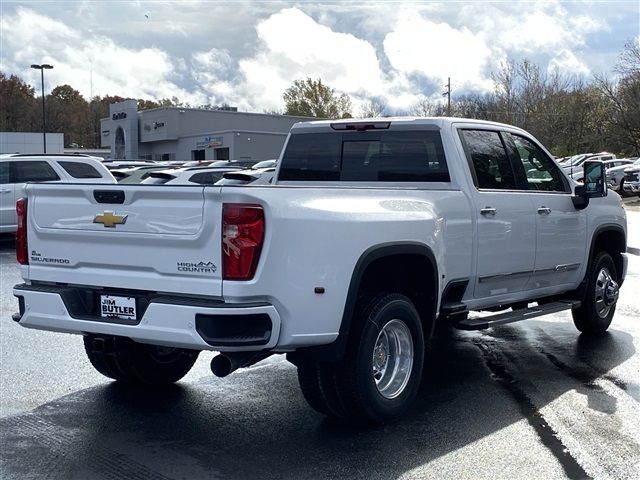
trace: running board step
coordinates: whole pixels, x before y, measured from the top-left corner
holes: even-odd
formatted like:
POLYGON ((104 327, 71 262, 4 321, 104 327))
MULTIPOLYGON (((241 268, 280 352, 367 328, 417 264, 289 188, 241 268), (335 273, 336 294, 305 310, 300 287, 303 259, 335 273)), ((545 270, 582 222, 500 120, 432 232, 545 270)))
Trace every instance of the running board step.
POLYGON ((478 318, 468 318, 456 324, 455 327, 462 330, 483 330, 494 326, 507 324, 558 312, 578 307, 580 306, 581 302, 576 300, 564 300, 544 304, 533 307, 516 310, 478 318))

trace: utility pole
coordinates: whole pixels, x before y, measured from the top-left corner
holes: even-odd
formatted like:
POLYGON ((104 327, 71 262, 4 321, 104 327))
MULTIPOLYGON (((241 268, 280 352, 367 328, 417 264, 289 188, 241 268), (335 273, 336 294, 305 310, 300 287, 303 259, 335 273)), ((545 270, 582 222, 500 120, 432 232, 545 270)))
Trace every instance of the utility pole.
POLYGON ((44 82, 44 69, 53 69, 53 66, 48 64, 42 64, 40 65, 36 64, 32 64, 31 68, 40 70, 41 72, 42 101, 42 114, 43 136, 43 153, 47 154, 46 153, 46 128, 45 105, 44 82))
POLYGON ((451 116, 451 86, 450 77, 448 77, 448 82, 445 86, 447 89, 442 95, 447 97, 447 116, 451 116))

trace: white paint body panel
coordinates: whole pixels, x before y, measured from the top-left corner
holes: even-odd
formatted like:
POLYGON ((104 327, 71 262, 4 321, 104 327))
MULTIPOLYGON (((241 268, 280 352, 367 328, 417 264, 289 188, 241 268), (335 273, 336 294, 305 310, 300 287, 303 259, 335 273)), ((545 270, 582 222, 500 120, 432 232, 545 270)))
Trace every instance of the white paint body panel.
POLYGON ((184 187, 121 185, 117 189, 125 192, 125 201, 123 205, 101 204, 94 199, 94 191, 107 189, 93 185, 68 184, 64 185, 34 184, 27 187, 29 211, 29 248, 30 258, 35 253, 43 258, 62 259, 65 263, 53 264, 31 261, 27 268, 29 280, 126 289, 135 289, 220 297, 222 292, 220 261, 221 257, 221 239, 220 228, 221 206, 219 189, 208 189, 206 193, 202 187, 184 187), (95 216, 110 211, 119 216, 127 216, 125 224, 109 228, 94 222, 95 216), (215 272, 184 272, 179 270, 179 263, 211 262, 216 268, 215 272))
MULTIPOLYGON (((504 125, 442 118, 438 119, 388 119, 396 124, 439 126, 452 182, 426 184, 317 184, 305 183, 262 186, 216 186, 204 187, 117 185, 127 195, 124 205, 106 206, 94 202, 92 185, 34 185, 29 187, 29 248, 47 256, 69 258, 69 265, 34 265, 21 267, 25 281, 57 282, 98 287, 114 287, 220 298, 229 305, 259 302, 268 306, 270 317, 278 319, 278 329, 269 344, 277 351, 290 351, 300 347, 327 344, 337 339, 354 269, 361 256, 370 249, 387 244, 411 243, 430 248, 438 266, 438 303, 448 281, 470 279, 462 301, 470 310, 565 292, 576 287, 584 277, 591 237, 600 224, 617 225, 626 230, 626 219, 618 195, 592 200, 588 208, 580 212, 566 207, 571 203, 570 194, 554 197, 538 193, 480 192, 475 188, 456 128, 486 125, 531 137, 521 130, 504 125), (260 204, 265 210, 265 239, 255 277, 249 281, 221 281, 221 208, 224 203, 260 204), (218 267, 214 275, 176 272, 176 261, 211 261, 218 267), (128 215, 127 223, 111 230, 92 223, 93 216, 106 210, 128 215), (537 277, 534 272, 560 263, 580 263, 565 276, 537 277), (542 201, 553 210, 549 218, 539 218, 536 209, 542 201), (479 214, 485 205, 497 208, 496 217, 488 218, 479 214), (526 272, 516 280, 502 281, 499 274, 526 272), (495 281, 479 282, 481 276, 497 276, 495 281), (314 294, 314 287, 324 287, 325 294, 314 294)), ((48 313, 51 294, 24 294, 27 310, 21 322, 30 327, 121 335, 135 331, 137 339, 171 345, 171 331, 176 335, 175 347, 189 344, 194 311, 175 308, 171 328, 161 335, 145 331, 145 323, 132 328, 72 319, 65 312, 48 313)), ((302 128, 327 128, 327 122, 311 122, 302 128)))

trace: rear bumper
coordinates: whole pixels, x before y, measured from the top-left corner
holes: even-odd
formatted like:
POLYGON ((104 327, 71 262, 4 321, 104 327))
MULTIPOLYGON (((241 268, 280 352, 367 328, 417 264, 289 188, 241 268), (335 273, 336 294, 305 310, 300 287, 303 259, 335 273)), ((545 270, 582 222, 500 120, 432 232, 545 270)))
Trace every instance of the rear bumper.
POLYGON ((195 299, 157 296, 151 298, 136 324, 126 324, 121 321, 77 314, 69 294, 71 288, 52 285, 29 285, 23 284, 14 286, 13 294, 19 299, 20 312, 13 317, 20 325, 29 328, 77 334, 101 334, 129 337, 137 342, 199 350, 234 351, 272 350, 278 342, 281 324, 280 317, 275 307, 266 303, 233 304, 195 299))

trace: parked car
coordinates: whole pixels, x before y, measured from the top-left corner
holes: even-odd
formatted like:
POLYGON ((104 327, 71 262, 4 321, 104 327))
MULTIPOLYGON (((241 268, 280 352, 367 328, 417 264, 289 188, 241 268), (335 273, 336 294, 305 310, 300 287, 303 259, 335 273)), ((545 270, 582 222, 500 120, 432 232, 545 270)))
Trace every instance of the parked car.
POLYGON ((212 185, 221 179, 226 172, 240 171, 236 168, 214 167, 192 167, 190 168, 180 168, 163 170, 151 172, 141 183, 147 185, 156 185, 169 184, 174 185, 178 184, 187 185, 191 184, 212 185))
POLYGON ((277 165, 277 159, 269 159, 271 160, 267 160, 261 161, 257 163, 250 167, 252 171, 253 170, 257 170, 271 168, 275 168, 277 165))
POLYGON ((121 161, 116 161, 102 162, 109 170, 118 169, 138 167, 153 165, 158 165, 158 163, 150 160, 146 161, 132 161, 125 160, 121 161))
POLYGON ((245 169, 252 167, 256 162, 252 160, 218 160, 213 162, 208 166, 215 167, 237 167, 245 169))
POLYGON ((589 160, 593 160, 606 161, 616 159, 616 155, 606 152, 603 152, 595 154, 583 154, 575 156, 574 160, 573 160, 562 165, 566 172, 569 173, 576 171, 585 161, 589 160))
POLYGON ((640 196, 640 165, 637 165, 638 161, 634 165, 624 170, 624 175, 623 182, 622 186, 624 193, 631 194, 636 194, 640 196))
POLYGON ((253 169, 241 170, 225 173, 221 179, 214 184, 216 185, 264 185, 271 184, 276 170, 275 166, 270 168, 253 169))
POLYGON ((609 188, 617 192, 622 195, 625 194, 623 186, 624 184, 624 171, 631 166, 640 166, 640 158, 629 158, 628 161, 632 163, 630 165, 626 163, 620 166, 609 168, 606 173, 607 181, 609 188))
MULTIPOLYGON (((633 164, 633 160, 625 159, 615 159, 613 160, 609 160, 603 161, 604 168, 607 172, 611 169, 620 167, 625 168, 633 164)), ((578 182, 583 182, 584 174, 583 169, 579 169, 568 175, 573 179, 578 182)))
POLYGON ((24 195, 24 185, 28 182, 100 183, 116 183, 115 179, 97 158, 84 155, 44 155, 9 154, 0 156, 0 233, 6 233, 15 232, 17 227, 16 201, 24 195))
POLYGON ((215 162, 215 160, 196 160, 194 161, 188 161, 182 164, 181 166, 186 167, 201 167, 208 166, 215 162))
POLYGON ((111 172, 119 183, 130 184, 141 183, 144 179, 148 177, 152 171, 168 170, 167 165, 150 165, 148 166, 124 168, 115 170, 111 170, 111 172))

